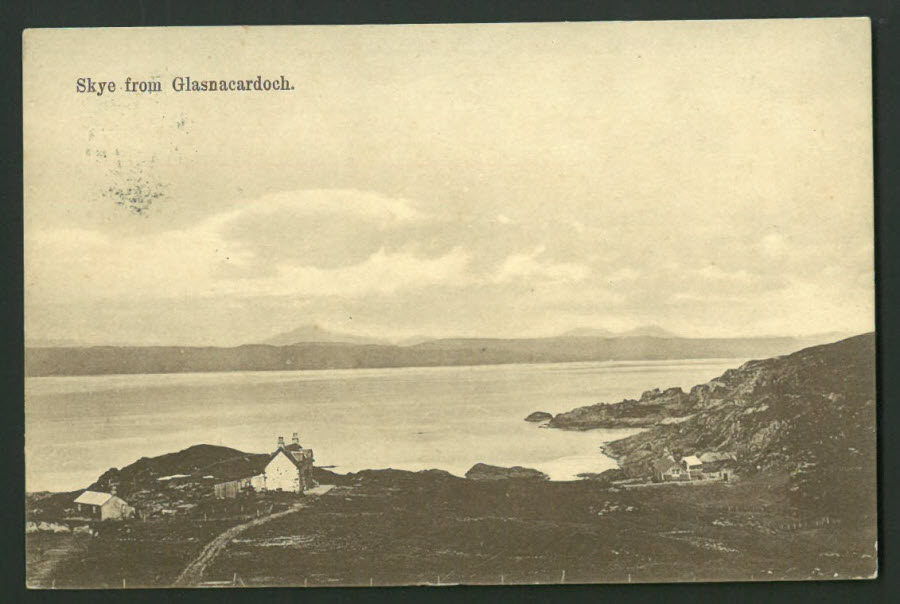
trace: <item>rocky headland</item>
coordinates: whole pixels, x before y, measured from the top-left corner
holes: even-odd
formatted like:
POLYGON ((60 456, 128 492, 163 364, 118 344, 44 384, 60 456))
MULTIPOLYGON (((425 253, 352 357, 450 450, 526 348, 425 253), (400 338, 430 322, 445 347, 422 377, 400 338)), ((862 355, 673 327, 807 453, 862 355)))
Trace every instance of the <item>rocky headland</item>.
POLYGON ((547 475, 537 470, 530 468, 525 468, 520 466, 506 467, 495 466, 482 463, 477 463, 465 473, 465 478, 472 480, 501 480, 516 479, 539 480, 550 480, 547 475))
POLYGON ((605 445, 604 452, 618 460, 621 469, 629 476, 647 476, 652 473, 650 464, 664 455, 686 456, 708 452, 727 452, 734 455, 736 469, 743 475, 783 473, 789 477, 791 493, 805 496, 812 504, 849 505, 856 494, 873 506, 876 483, 875 334, 869 333, 775 358, 750 361, 684 393, 680 388, 646 391, 640 399, 581 407, 555 416, 547 425, 552 428, 572 430, 607 428, 646 427, 645 431, 605 445))
POLYGON ((535 423, 541 423, 549 421, 553 419, 553 415, 547 412, 541 411, 535 411, 527 416, 524 421, 535 423))

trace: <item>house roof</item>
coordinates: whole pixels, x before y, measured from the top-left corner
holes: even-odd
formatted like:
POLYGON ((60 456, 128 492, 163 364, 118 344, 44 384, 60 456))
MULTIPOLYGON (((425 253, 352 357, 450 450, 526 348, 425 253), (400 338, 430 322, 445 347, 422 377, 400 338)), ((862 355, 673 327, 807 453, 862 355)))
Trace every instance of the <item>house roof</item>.
POLYGON ((682 458, 682 461, 689 467, 694 466, 698 466, 702 465, 701 460, 697 457, 693 455, 687 456, 682 458))
POLYGON ((79 497, 74 500, 75 503, 93 505, 102 506, 114 496, 109 493, 91 491, 87 490, 82 493, 79 497))
POLYGON ((656 459, 652 464, 654 471, 659 473, 663 473, 667 471, 675 465, 677 468, 677 463, 670 459, 666 458, 656 459))
MULTIPOLYGON (((272 462, 278 455, 283 453, 298 469, 301 469, 301 465, 300 461, 295 454, 300 452, 296 449, 287 450, 289 449, 285 446, 284 448, 280 448, 273 453, 266 465, 272 462)), ((299 449, 302 450, 302 447, 299 449)))
POLYGON ((735 459, 733 453, 712 451, 710 452, 706 452, 700 455, 699 458, 703 463, 716 462, 735 459))

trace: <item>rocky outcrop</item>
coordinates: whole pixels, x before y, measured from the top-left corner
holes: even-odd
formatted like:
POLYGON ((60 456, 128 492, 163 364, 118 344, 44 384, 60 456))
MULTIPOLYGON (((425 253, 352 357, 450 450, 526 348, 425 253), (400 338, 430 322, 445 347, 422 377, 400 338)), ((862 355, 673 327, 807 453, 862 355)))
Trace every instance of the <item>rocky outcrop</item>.
POLYGON ((553 419, 553 415, 547 412, 541 411, 535 411, 526 417, 524 421, 535 423, 540 423, 548 421, 553 419))
POLYGON ((747 363, 706 384, 692 388, 684 405, 695 413, 681 423, 660 425, 630 437, 606 445, 604 451, 618 460, 623 470, 630 475, 646 475, 651 462, 667 452, 677 455, 688 455, 714 451, 727 451, 735 454, 735 464, 740 474, 776 473, 787 476, 796 497, 807 497, 803 505, 845 505, 851 510, 856 498, 872 503, 876 482, 875 334, 866 334, 832 344, 806 349, 787 356, 747 363))
POLYGON ((612 468, 599 473, 582 473, 577 475, 578 478, 586 480, 590 480, 605 483, 610 483, 618 480, 622 480, 628 478, 627 474, 620 468, 612 468))
POLYGON ((465 478, 473 480, 493 480, 516 479, 539 480, 550 480, 547 475, 535 469, 520 467, 522 466, 504 467, 494 466, 482 463, 477 463, 465 473, 465 478))
POLYGON ((645 427, 657 425, 667 418, 676 418, 686 416, 693 412, 690 395, 683 392, 681 388, 676 387, 661 391, 657 389, 644 392, 639 400, 629 399, 613 404, 602 403, 578 408, 571 411, 558 414, 549 421, 548 427, 570 430, 587 430, 599 428, 622 428, 645 427))

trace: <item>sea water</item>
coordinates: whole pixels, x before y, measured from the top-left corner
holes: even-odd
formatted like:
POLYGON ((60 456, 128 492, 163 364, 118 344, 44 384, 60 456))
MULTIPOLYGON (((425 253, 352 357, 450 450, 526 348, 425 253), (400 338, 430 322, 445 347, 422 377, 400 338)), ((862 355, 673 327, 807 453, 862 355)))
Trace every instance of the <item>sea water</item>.
POLYGON ((299 371, 167 374, 27 378, 26 383, 26 491, 71 490, 87 486, 109 467, 122 467, 144 456, 155 456, 203 443, 227 446, 247 452, 271 452, 278 438, 299 431, 302 445, 314 449, 316 464, 340 473, 378 467, 411 470, 439 468, 461 476, 477 462, 503 466, 517 465, 539 469, 555 480, 572 480, 581 472, 599 472, 617 465, 600 450, 602 444, 635 433, 636 429, 598 430, 578 432, 544 429, 523 419, 533 411, 562 412, 578 406, 639 397, 643 390, 679 386, 686 389, 707 381, 742 363, 742 359, 599 362, 448 367, 299 371))

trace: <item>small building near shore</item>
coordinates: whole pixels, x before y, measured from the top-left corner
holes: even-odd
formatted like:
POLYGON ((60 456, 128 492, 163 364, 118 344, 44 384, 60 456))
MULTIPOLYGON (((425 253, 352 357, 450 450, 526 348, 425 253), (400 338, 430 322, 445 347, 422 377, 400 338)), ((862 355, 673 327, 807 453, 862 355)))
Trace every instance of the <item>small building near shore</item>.
POLYGON ((670 457, 665 457, 654 461, 651 465, 653 469, 653 479, 660 482, 684 480, 689 480, 687 472, 676 462, 670 457))
POLYGON ((682 458, 680 462, 682 469, 688 473, 690 479, 702 478, 703 468, 703 463, 698 457, 691 455, 682 458))
POLYGON ((135 510, 123 500, 113 494, 101 492, 86 490, 74 500, 79 512, 86 513, 90 518, 103 521, 108 520, 116 520, 128 518, 134 516, 135 510))
POLYGON ((728 481, 730 477, 734 475, 734 467, 733 460, 729 459, 722 459, 715 461, 703 462, 703 475, 705 479, 712 480, 719 480, 728 481))

